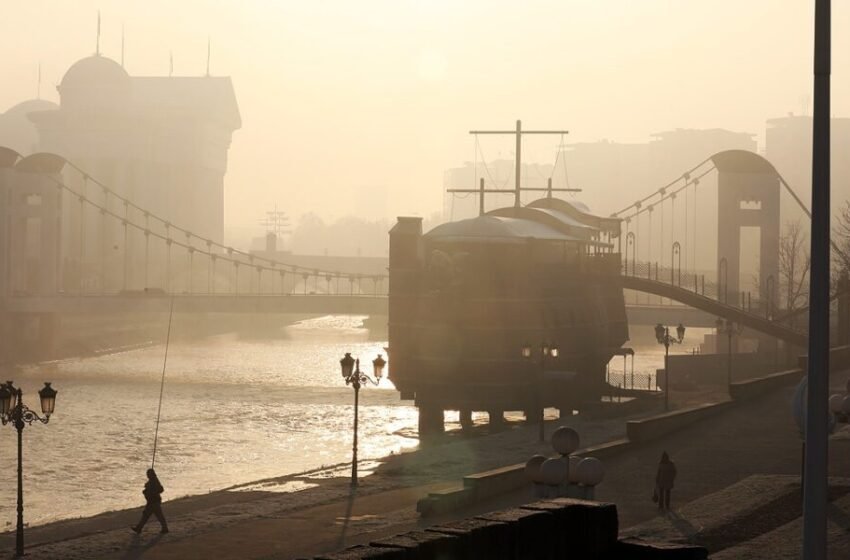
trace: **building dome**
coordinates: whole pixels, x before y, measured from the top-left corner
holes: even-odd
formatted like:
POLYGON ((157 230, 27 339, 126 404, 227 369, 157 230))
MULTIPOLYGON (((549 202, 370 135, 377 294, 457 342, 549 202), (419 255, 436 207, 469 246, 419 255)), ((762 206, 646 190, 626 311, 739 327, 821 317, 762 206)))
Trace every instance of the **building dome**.
POLYGON ((28 114, 33 112, 55 110, 59 108, 57 104, 47 100, 37 99, 32 99, 18 103, 13 106, 3 114, 8 117, 17 117, 19 116, 25 118, 28 114))
POLYGON ((67 88, 127 87, 130 79, 126 71, 114 60, 98 55, 94 55, 75 62, 66 72, 59 86, 60 93, 67 88))
POLYGON ((131 93, 131 79, 124 69, 116 62, 103 56, 95 55, 83 59, 72 65, 65 74, 60 84, 57 88, 60 94, 62 108, 103 113, 112 113, 118 111, 128 103, 131 93))
POLYGON ((56 104, 49 101, 37 99, 31 99, 17 104, 10 108, 4 113, 0 113, 0 145, 14 150, 22 154, 29 154, 36 150, 40 138, 37 129, 31 118, 31 114, 54 111, 59 108, 56 104))
POLYGON ((424 236, 432 241, 454 243, 462 242, 473 243, 526 243, 529 238, 557 241, 574 241, 578 239, 565 235, 546 225, 530 220, 498 216, 484 215, 479 217, 444 223, 437 226, 424 236))

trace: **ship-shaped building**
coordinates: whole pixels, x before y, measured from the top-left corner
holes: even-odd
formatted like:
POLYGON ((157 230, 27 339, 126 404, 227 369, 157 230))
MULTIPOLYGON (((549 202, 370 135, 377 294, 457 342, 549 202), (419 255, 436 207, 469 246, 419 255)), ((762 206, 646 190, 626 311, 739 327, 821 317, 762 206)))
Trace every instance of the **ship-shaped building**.
POLYGON ((389 350, 392 364, 391 379, 404 399, 413 399, 419 410, 421 436, 443 430, 443 411, 460 410, 461 423, 468 422, 473 411, 489 411, 492 420, 500 420, 503 411, 539 412, 542 406, 572 411, 600 398, 605 392, 605 366, 629 338, 623 293, 616 279, 620 270, 620 219, 597 216, 581 203, 553 197, 549 195, 523 206, 519 204, 482 213, 478 217, 445 223, 423 234, 421 218, 400 217, 390 233, 389 350), (556 356, 549 355, 541 365, 541 344, 559 348, 556 356), (532 360, 523 357, 523 348, 534 348, 532 360))

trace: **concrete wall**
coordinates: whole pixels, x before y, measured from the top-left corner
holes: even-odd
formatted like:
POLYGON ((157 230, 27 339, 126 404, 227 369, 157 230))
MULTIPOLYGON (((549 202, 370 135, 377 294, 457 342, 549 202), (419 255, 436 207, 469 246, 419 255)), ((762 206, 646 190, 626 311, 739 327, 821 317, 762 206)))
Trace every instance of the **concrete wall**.
MULTIPOLYGON (((728 376, 727 368, 728 360, 728 354, 715 354, 672 355, 668 357, 671 374, 670 383, 673 388, 694 384, 703 385, 726 385, 728 376)), ((771 357, 767 357, 756 353, 732 353, 732 380, 752 379, 776 370, 775 364, 769 362, 771 357)), ((658 379, 664 379, 662 374, 658 379)))
MULTIPOLYGON (((802 369, 794 369, 733 383, 731 387, 732 401, 707 404, 669 412, 626 423, 627 438, 608 442, 576 451, 575 455, 603 459, 621 453, 635 446, 667 435, 692 424, 706 419, 740 402, 763 395, 767 392, 796 383, 804 373, 802 369)), ((475 503, 530 485, 524 471, 525 464, 516 464, 464 477, 462 486, 431 493, 417 503, 417 509, 423 517, 457 510, 475 503)), ((835 354, 850 361, 850 346, 835 354)))
POLYGON ((553 560, 567 558, 622 560, 662 558, 696 560, 707 558, 707 549, 690 545, 654 544, 630 541, 618 541, 618 518, 616 506, 612 504, 565 498, 558 498, 533 503, 515 508, 506 509, 374 541, 367 545, 360 545, 337 552, 317 556, 315 560, 352 560, 356 559, 413 560, 449 559, 456 560, 553 560))

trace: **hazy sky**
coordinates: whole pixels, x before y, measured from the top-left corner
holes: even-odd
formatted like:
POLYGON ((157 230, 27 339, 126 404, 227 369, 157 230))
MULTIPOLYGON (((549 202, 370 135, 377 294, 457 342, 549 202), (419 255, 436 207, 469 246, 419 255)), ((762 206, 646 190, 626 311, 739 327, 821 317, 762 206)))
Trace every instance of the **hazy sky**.
MULTIPOLYGON (((511 128, 518 117, 526 127, 569 128, 571 141, 645 141, 650 133, 673 128, 721 127, 763 135, 765 119, 806 110, 811 90, 813 0, 644 0, 478 1, 422 0, 353 1, 73 0, 5 2, 0 30, 3 86, 0 90, 0 111, 35 95, 37 64, 42 62, 42 97, 58 101, 55 86, 71 63, 94 52, 97 9, 102 10, 102 53, 119 60, 122 23, 126 34, 126 68, 131 75, 166 75, 173 50, 175 75, 203 75, 208 35, 212 38, 212 74, 232 76, 244 124, 234 135, 226 181, 226 220, 231 232, 252 226, 275 203, 293 217, 312 210, 328 220, 350 212, 368 218, 431 214, 442 207, 442 170, 473 158, 469 128, 511 128)), ((850 115, 850 38, 840 30, 850 29, 850 1, 833 2, 833 114, 850 115)), ((535 138, 524 142, 525 158, 550 163, 558 138, 535 138)), ((486 157, 512 156, 512 138, 482 140, 486 157)))

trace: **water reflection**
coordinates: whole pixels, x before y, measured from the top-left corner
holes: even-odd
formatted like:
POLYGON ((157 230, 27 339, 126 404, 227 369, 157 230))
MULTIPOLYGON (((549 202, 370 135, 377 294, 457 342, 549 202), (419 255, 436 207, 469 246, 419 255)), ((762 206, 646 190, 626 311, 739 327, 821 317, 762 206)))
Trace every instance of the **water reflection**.
MULTIPOLYGON (((169 499, 344 462, 350 460, 353 391, 342 383, 338 360, 347 351, 369 363, 387 342, 369 341, 367 331, 359 326, 363 317, 324 317, 286 327, 285 340, 245 341, 231 335, 190 342, 173 342, 170 348, 157 456, 157 468, 169 499)), ((16 383, 24 389, 27 402, 37 405, 35 392, 43 379, 50 379, 60 391, 56 412, 49 425, 25 430, 25 489, 28 521, 32 524, 143 504, 140 489, 151 455, 163 354, 162 345, 118 354, 25 368, 15 374, 16 383)), ((401 402, 389 382, 361 391, 361 458, 379 457, 416 445, 417 441, 404 435, 416 427, 415 408, 401 402)), ((0 485, 0 517, 3 523, 13 520, 15 458, 13 430, 0 432, 0 470, 9 478, 0 485)), ((175 315, 175 333, 181 316, 175 315)))

